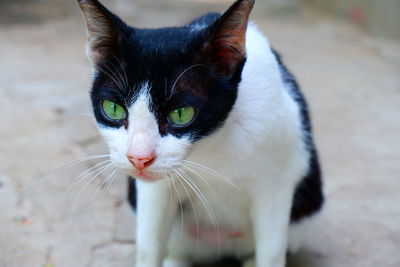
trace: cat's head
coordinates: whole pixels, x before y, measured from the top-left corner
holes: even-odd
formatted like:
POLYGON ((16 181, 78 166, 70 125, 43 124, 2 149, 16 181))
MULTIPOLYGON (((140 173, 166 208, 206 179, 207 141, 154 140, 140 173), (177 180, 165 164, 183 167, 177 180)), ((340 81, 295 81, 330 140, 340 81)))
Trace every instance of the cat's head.
POLYGON ((180 166, 189 153, 195 142, 214 133, 223 125, 235 103, 242 71, 246 59, 245 38, 249 15, 255 0, 238 0, 223 15, 211 14, 202 17, 185 26, 155 29, 140 29, 128 26, 96 0, 78 0, 86 21, 88 33, 88 54, 95 71, 91 96, 94 112, 100 131, 108 143, 113 164, 135 177, 150 181, 159 179, 174 168, 180 166))

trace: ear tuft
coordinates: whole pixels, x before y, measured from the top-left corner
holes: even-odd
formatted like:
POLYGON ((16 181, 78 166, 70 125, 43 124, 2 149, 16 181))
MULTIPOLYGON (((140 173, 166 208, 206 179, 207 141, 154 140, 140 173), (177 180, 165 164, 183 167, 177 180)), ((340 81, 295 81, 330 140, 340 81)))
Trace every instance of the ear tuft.
POLYGON ((210 39, 203 48, 203 53, 208 53, 213 63, 216 63, 219 69, 224 75, 229 76, 233 75, 239 66, 242 64, 246 57, 245 37, 250 14, 255 2, 254 0, 237 0, 216 22, 210 39))
POLYGON ((103 6, 99 1, 95 0, 78 0, 78 3, 86 22, 87 27, 88 39, 88 55, 93 64, 99 63, 104 57, 107 53, 112 53, 114 48, 117 41, 117 26, 114 20, 120 20, 103 6))

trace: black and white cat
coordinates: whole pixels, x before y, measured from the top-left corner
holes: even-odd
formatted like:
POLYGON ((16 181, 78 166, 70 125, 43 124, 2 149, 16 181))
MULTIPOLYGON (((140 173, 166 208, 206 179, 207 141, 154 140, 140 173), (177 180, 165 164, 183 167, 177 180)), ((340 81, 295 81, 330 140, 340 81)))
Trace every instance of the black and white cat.
POLYGON ((130 27, 96 0, 78 0, 87 24, 89 40, 88 53, 94 68, 94 80, 91 96, 95 116, 101 133, 108 142, 111 160, 116 167, 137 178, 130 182, 131 201, 137 208, 137 267, 186 267, 193 263, 212 262, 224 257, 234 257, 244 262, 246 266, 269 267, 284 267, 287 249, 294 251, 299 245, 301 230, 307 219, 322 207, 323 199, 319 164, 313 142, 306 104, 294 78, 284 66, 278 54, 272 50, 267 40, 248 19, 255 0, 238 0, 223 14, 207 14, 184 26, 155 29, 141 29, 130 27))

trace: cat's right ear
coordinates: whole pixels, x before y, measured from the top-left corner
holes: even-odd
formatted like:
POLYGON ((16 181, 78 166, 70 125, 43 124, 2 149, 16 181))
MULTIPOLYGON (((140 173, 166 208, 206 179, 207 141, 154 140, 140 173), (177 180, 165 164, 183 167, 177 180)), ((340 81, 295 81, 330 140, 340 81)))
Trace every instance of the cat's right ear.
POLYGON ((206 31, 210 35, 201 50, 200 57, 203 62, 207 62, 217 67, 217 71, 221 74, 227 77, 233 77, 243 65, 246 58, 246 33, 248 25, 249 17, 255 3, 255 0, 236 0, 227 11, 220 16, 206 31))
POLYGON ((78 3, 86 22, 88 38, 87 53, 90 60, 94 65, 98 64, 108 55, 116 53, 121 37, 122 31, 127 27, 125 23, 110 11, 97 0, 78 0, 78 3))

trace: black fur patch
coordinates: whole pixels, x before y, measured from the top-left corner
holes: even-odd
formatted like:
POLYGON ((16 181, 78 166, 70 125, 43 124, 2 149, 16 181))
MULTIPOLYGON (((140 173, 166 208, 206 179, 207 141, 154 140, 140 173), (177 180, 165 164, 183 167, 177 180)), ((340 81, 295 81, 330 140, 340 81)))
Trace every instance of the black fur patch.
POLYGON ((129 203, 133 209, 135 211, 136 211, 137 205, 137 195, 136 184, 136 180, 132 177, 128 177, 128 195, 127 193, 129 203))
POLYGON ((291 213, 291 222, 295 223, 306 217, 310 216, 321 209, 324 201, 321 172, 317 153, 313 139, 312 132, 312 127, 307 105, 306 101, 295 78, 284 65, 278 52, 273 50, 279 64, 283 81, 287 86, 292 97, 296 101, 300 108, 302 120, 303 132, 303 139, 310 154, 309 165, 309 169, 307 174, 298 184, 294 195, 291 213))

